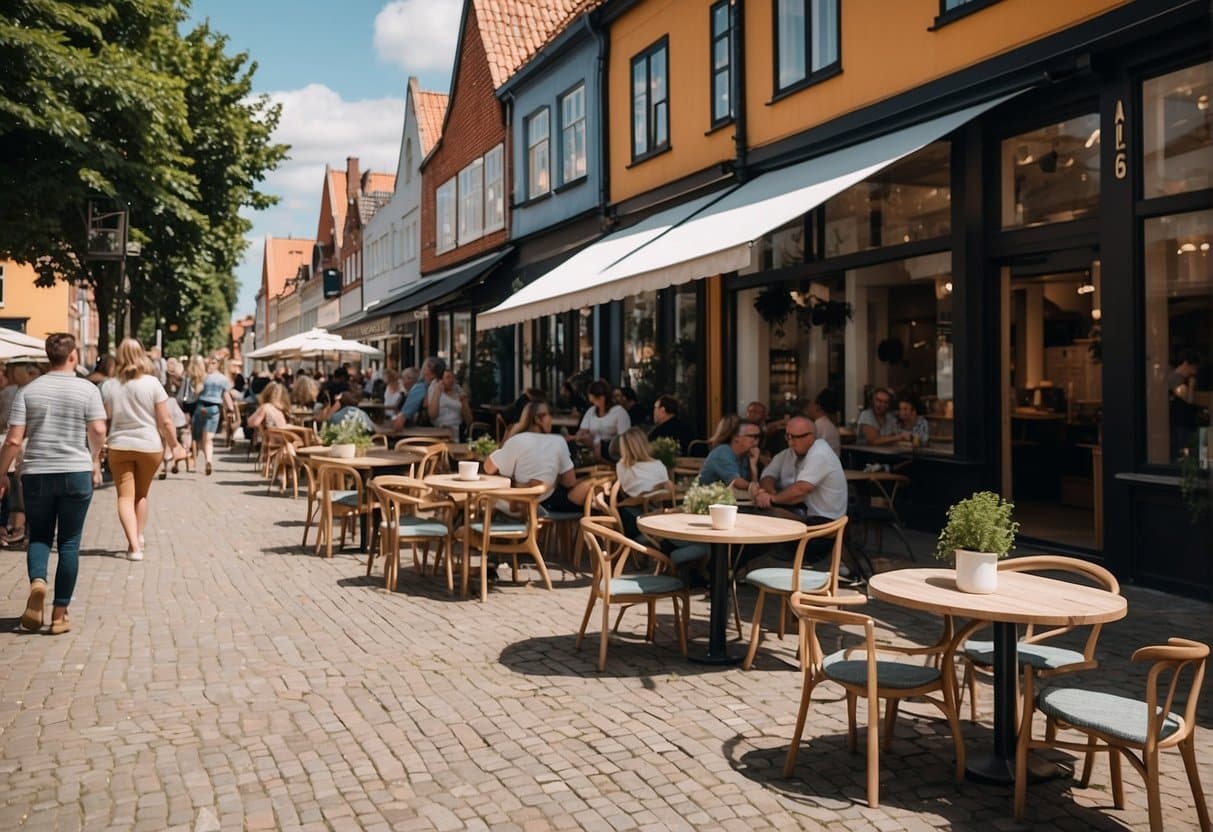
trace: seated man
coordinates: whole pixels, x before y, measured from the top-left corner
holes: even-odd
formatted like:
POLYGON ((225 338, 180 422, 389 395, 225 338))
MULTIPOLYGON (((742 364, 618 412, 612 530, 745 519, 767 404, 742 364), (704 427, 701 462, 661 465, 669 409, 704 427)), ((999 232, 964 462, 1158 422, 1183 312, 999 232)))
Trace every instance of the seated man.
POLYGON ((693 439, 693 432, 689 425, 679 417, 680 406, 678 401, 671 395, 662 395, 656 400, 653 410, 653 419, 654 427, 650 429, 648 436, 649 442, 662 437, 673 438, 678 443, 680 456, 686 454, 690 443, 693 439))
POLYGON ((912 441, 916 447, 927 445, 929 440, 929 424, 926 418, 920 414, 920 410, 915 399, 906 393, 898 397, 898 406, 897 417, 903 440, 912 441))
POLYGON ((329 416, 328 423, 334 425, 339 424, 348 417, 352 417, 366 429, 368 433, 375 433, 376 425, 365 412, 358 407, 359 399, 356 393, 348 390, 340 394, 337 403, 339 408, 329 416))
POLYGON ((758 444, 762 436, 761 426, 749 420, 740 420, 720 437, 720 442, 706 457, 698 478, 699 484, 722 482, 738 489, 744 489, 757 480, 759 448, 758 444))
POLYGON ((903 441, 902 432, 896 417, 891 411, 894 396, 887 388, 877 388, 872 397, 872 406, 862 411, 858 420, 857 443, 869 445, 886 445, 903 441))
POLYGON ((838 403, 836 394, 830 388, 824 388, 815 398, 805 405, 805 415, 813 420, 818 440, 826 442, 837 456, 841 454, 841 437, 838 429, 831 419, 831 414, 838 412, 838 403))
POLYGON ((847 513, 848 492, 845 474, 838 458, 826 443, 817 441, 814 423, 806 417, 793 417, 787 424, 788 448, 777 455, 762 473, 760 481, 749 486, 757 507, 766 510, 775 508, 789 511, 809 525, 820 525, 837 519, 847 513))

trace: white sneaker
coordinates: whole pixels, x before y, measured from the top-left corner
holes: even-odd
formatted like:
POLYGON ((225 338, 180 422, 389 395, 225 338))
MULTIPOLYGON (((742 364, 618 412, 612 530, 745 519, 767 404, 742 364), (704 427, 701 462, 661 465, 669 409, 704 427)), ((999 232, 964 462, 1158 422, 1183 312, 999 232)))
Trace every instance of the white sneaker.
POLYGON ((141 550, 135 550, 127 553, 128 560, 133 561, 142 561, 144 557, 144 552, 141 550))

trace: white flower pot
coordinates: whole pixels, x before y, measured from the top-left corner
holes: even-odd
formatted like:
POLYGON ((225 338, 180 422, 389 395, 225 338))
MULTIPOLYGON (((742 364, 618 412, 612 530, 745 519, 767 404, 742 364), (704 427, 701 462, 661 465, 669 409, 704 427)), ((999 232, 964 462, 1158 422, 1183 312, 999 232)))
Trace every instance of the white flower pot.
POLYGON ((957 588, 964 592, 976 594, 991 594, 997 590, 998 569, 997 565, 999 559, 997 553, 977 552, 960 549, 955 549, 956 578, 957 588))
POLYGON ((344 443, 342 444, 334 444, 330 446, 329 456, 337 458, 346 458, 344 459, 354 458, 356 453, 356 445, 352 443, 344 443))

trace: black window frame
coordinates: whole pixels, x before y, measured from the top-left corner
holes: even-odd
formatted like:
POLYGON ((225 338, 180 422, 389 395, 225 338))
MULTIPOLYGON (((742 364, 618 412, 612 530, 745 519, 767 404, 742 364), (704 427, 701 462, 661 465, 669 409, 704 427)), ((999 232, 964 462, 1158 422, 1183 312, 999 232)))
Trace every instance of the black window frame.
POLYGON ((962 0, 962 4, 951 9, 946 8, 947 0, 939 0, 939 13, 928 30, 934 31, 948 24, 1000 2, 1000 0, 962 0))
POLYGON ((805 8, 803 33, 806 59, 805 76, 785 86, 780 87, 779 22, 779 0, 771 0, 772 18, 773 95, 772 102, 838 75, 842 72, 841 52, 842 6, 841 0, 831 0, 835 5, 837 55, 834 61, 816 70, 812 70, 813 57, 811 49, 813 25, 811 0, 803 0, 805 8))
POLYGON ((733 42, 734 33, 733 4, 732 0, 718 0, 709 7, 709 58, 708 63, 710 128, 715 129, 733 122, 735 118, 733 87, 733 42), (726 86, 729 92, 728 103, 728 114, 719 117, 716 112, 716 84, 718 77, 723 74, 727 77, 726 86), (716 46, 722 39, 726 45, 727 62, 723 69, 717 69, 715 65, 716 46), (726 28, 721 34, 715 30, 716 14, 720 7, 725 7, 726 28))
POLYGON ((524 187, 521 204, 543 199, 552 193, 553 188, 552 175, 552 120, 551 107, 545 104, 536 108, 523 119, 523 129, 524 155, 525 160, 523 182, 524 187), (547 190, 537 194, 532 194, 532 172, 530 167, 531 153, 531 125, 540 114, 546 114, 547 122, 547 134, 545 140, 547 144, 547 159, 548 173, 547 190))
POLYGON ((629 63, 630 139, 632 165, 671 150, 672 120, 670 110, 670 69, 669 38, 666 34, 634 56, 629 63), (665 54, 665 66, 666 70, 665 89, 666 96, 663 102, 665 106, 666 116, 666 135, 664 143, 659 145, 654 141, 656 120, 654 114, 656 110, 656 103, 648 99, 648 91, 652 88, 651 73, 652 57, 663 50, 665 54), (646 70, 646 124, 646 138, 648 145, 643 153, 638 154, 636 150, 635 96, 634 81, 637 63, 645 62, 646 70))
POLYGON ((557 123, 556 136, 560 139, 557 143, 557 156, 555 168, 559 171, 559 182, 555 184, 552 190, 558 192, 570 185, 577 184, 587 179, 589 174, 590 136, 587 102, 587 87, 584 77, 557 95, 555 109, 557 123), (564 146, 564 131, 567 126, 564 122, 564 103, 567 98, 575 93, 579 88, 582 92, 582 115, 581 120, 584 126, 585 138, 585 158, 586 172, 566 180, 564 176, 564 165, 565 161, 564 146))

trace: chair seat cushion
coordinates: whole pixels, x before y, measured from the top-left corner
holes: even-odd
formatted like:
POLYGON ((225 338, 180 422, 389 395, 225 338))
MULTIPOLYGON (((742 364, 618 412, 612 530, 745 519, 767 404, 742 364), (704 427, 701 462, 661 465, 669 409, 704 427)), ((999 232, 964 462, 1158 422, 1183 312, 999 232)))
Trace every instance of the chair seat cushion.
MULTIPOLYGON (((1140 700, 1102 692, 1069 687, 1054 687, 1043 690, 1037 697, 1038 708, 1044 713, 1076 727, 1096 730, 1106 735, 1140 745, 1145 744, 1148 718, 1146 703, 1140 700)), ((1182 717, 1172 712, 1161 723, 1159 739, 1163 739, 1180 730, 1183 724, 1182 717)))
POLYGON ((630 575, 611 579, 609 583, 610 594, 614 596, 657 594, 680 591, 685 588, 683 582, 676 577, 668 575, 630 575))
MULTIPOLYGON (((882 688, 911 689, 929 685, 941 678, 940 669, 920 665, 884 660, 876 660, 877 684, 882 688)), ((846 659, 846 651, 839 651, 823 659, 823 671, 828 678, 840 682, 858 685, 867 684, 867 663, 865 659, 846 659)))
POLYGON ((432 519, 409 516, 401 516, 399 520, 399 537, 404 538, 424 538, 445 537, 450 531, 445 524, 432 519))
MULTIPOLYGON (((771 567, 753 570, 746 574, 744 581, 749 584, 773 591, 788 593, 792 593, 792 574, 793 570, 789 568, 771 567)), ((825 588, 829 579, 829 573, 812 570, 802 569, 800 573, 800 592, 810 592, 825 588)))
MULTIPOLYGON (((1057 647, 1046 644, 1026 644, 1021 642, 1018 646, 1018 658, 1020 666, 1026 665, 1038 670, 1056 669, 1066 665, 1084 662, 1085 658, 1081 652, 1070 649, 1057 647)), ((975 663, 983 665, 992 665, 994 660, 994 646, 992 641, 968 640, 963 645, 964 656, 975 663)))
POLYGON ((670 561, 676 566, 679 566, 707 558, 710 554, 710 548, 707 544, 701 543, 689 543, 678 546, 669 552, 670 561))
POLYGON ((329 492, 332 503, 354 508, 358 507, 358 491, 333 490, 329 492))
MULTIPOLYGON (((515 520, 495 520, 491 523, 490 530, 490 536, 503 535, 524 535, 528 533, 528 527, 526 523, 515 520)), ((484 531, 484 523, 480 521, 476 521, 471 524, 471 528, 475 534, 482 535, 484 531)))
POLYGON ((583 516, 583 512, 559 511, 553 511, 545 509, 541 506, 539 509, 539 516, 554 522, 566 522, 579 521, 583 516))

